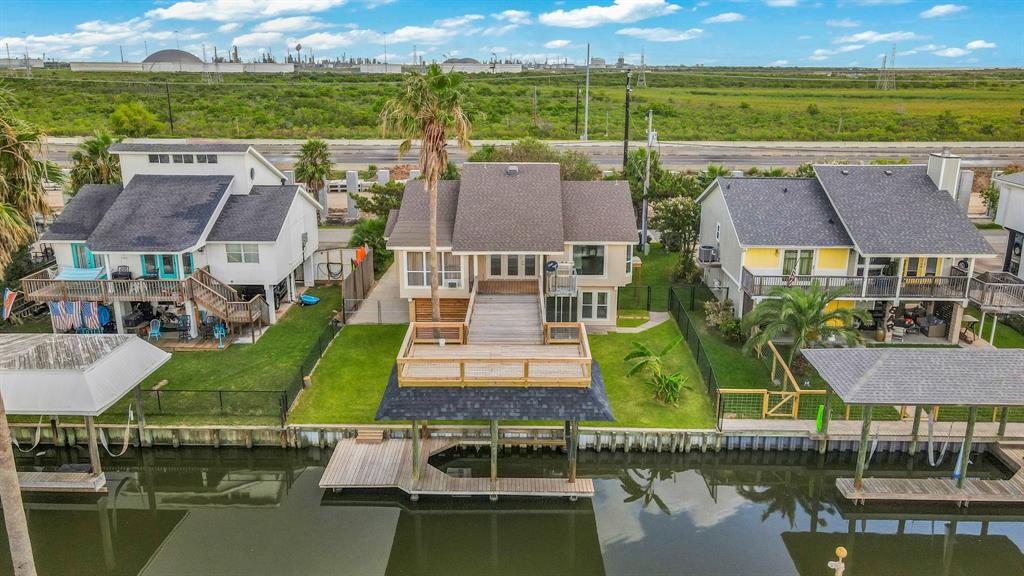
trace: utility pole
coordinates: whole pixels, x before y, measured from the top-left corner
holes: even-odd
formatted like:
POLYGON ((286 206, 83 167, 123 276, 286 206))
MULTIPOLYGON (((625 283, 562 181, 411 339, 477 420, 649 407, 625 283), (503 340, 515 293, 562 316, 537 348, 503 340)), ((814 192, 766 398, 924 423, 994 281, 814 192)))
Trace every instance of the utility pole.
POLYGON ((574 134, 579 134, 579 114, 580 92, 580 88, 578 80, 575 82, 576 86, 576 96, 575 115, 574 134))
POLYGON ((590 74, 590 45, 588 41, 587 48, 586 77, 585 84, 584 109, 584 129, 580 140, 587 141, 589 136, 589 96, 590 74))
POLYGON ((636 87, 639 88, 645 88, 647 87, 645 71, 645 53, 643 48, 641 52, 641 57, 640 70, 636 87))
POLYGON ((652 148, 656 139, 656 134, 653 130, 653 108, 648 113, 646 161, 643 189, 641 216, 641 246, 642 252, 646 255, 649 251, 649 245, 647 241, 648 231, 648 195, 650 183, 650 175, 652 148))
POLYGON ((174 124, 172 112, 170 92, 169 89, 169 83, 165 82, 165 89, 167 109, 168 120, 171 134, 175 133, 174 132, 174 124))
POLYGON ((627 69, 625 101, 625 113, 622 166, 623 174, 626 173, 628 157, 629 147, 630 108, 632 71, 627 69))

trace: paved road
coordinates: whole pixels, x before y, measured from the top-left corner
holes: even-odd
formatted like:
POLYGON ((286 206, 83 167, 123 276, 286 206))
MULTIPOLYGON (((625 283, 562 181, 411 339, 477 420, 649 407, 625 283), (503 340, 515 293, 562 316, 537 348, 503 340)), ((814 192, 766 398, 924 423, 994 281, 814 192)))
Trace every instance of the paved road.
MULTIPOLYGON (((906 158, 915 162, 924 162, 928 154, 946 147, 963 157, 965 167, 1003 166, 1013 162, 1024 162, 1024 142, 916 142, 894 143, 852 142, 661 142, 660 147, 663 163, 673 169, 700 169, 711 163, 744 169, 752 166, 765 167, 794 167, 807 162, 834 160, 869 161, 878 158, 906 158)), ((328 140, 333 160, 337 169, 362 168, 369 164, 385 166, 400 162, 397 156, 398 142, 393 140, 328 140)), ((553 147, 560 150, 574 149, 588 153, 602 169, 622 166, 622 141, 549 141, 553 147)), ((302 140, 241 140, 250 143, 273 163, 285 169, 292 164, 302 140)), ((48 148, 49 157, 63 164, 68 163, 68 156, 78 142, 79 138, 51 138, 48 148)), ((450 154, 453 161, 461 164, 467 156, 452 143, 450 154)), ((404 161, 415 163, 419 148, 415 146, 404 161)), ((473 142, 478 146, 486 143, 503 144, 509 141, 482 140, 473 142)), ((632 148, 638 147, 643 142, 632 142, 632 148)))

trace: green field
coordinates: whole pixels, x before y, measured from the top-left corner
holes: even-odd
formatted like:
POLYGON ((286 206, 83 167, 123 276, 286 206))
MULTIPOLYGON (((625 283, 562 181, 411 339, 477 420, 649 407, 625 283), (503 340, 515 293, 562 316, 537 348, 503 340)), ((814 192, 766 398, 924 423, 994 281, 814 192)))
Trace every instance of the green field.
MULTIPOLYGON (((694 69, 678 72, 647 72, 648 88, 633 89, 631 137, 643 140, 646 110, 653 108, 661 140, 841 140, 860 141, 945 140, 1024 140, 1024 74, 1018 71, 977 71, 901 74, 898 90, 875 91, 872 70, 834 74, 817 71, 746 71, 734 69, 694 69)), ((86 135, 109 126, 108 117, 118 103, 139 99, 166 124, 157 136, 172 136, 167 115, 169 93, 174 123, 173 135, 216 138, 379 138, 378 114, 383 102, 397 91, 400 76, 360 76, 343 73, 308 73, 284 76, 224 75, 220 82, 205 82, 200 74, 136 73, 78 73, 67 70, 39 70, 29 79, 13 75, 0 80, 16 97, 18 114, 54 135, 86 135)), ((520 75, 474 76, 469 79, 469 101, 474 117, 474 138, 574 138, 577 85, 583 74, 534 70, 520 75)), ((620 139, 623 131, 624 75, 621 71, 603 71, 592 74, 590 115, 591 139, 620 139)))

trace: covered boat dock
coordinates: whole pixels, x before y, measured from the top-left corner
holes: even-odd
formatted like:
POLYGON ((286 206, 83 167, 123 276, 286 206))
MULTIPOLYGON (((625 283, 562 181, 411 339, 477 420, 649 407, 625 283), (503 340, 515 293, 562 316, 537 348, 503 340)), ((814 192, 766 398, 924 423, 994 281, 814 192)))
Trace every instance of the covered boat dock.
MULTIPOLYGON (((1011 408, 1024 407, 1024 350, 984 348, 957 349, 887 348, 808 349, 802 352, 826 382, 833 393, 847 405, 863 406, 863 419, 854 478, 837 478, 837 487, 846 499, 863 504, 868 500, 889 501, 946 501, 965 506, 971 502, 1024 503, 1024 447, 998 442, 993 452, 1014 472, 1010 478, 1003 480, 968 479, 968 469, 979 408, 1000 409, 999 437, 1003 437, 1011 408), (969 411, 957 465, 952 478, 877 479, 864 477, 871 435, 873 409, 883 406, 915 406, 910 452, 916 454, 920 444, 920 425, 930 410, 947 406, 964 407, 969 411)), ((825 409, 824 429, 827 433, 829 409, 825 409)))

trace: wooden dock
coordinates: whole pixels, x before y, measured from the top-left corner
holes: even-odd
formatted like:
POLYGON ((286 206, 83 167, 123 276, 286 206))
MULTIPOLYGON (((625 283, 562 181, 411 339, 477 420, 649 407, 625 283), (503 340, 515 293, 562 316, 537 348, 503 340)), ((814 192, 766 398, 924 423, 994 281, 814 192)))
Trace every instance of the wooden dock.
POLYGON ((959 506, 966 506, 972 502, 995 503, 1024 503, 1024 445, 995 444, 989 449, 1014 471, 1013 477, 1005 480, 966 479, 962 488, 958 488, 956 480, 951 478, 903 479, 864 478, 860 491, 854 488, 852 478, 840 478, 835 481, 841 495, 855 503, 863 504, 868 500, 879 501, 955 502, 959 506))
POLYGON ((429 464, 427 458, 457 445, 457 440, 432 438, 423 441, 423 462, 420 479, 414 486, 412 479, 412 441, 405 439, 391 439, 378 444, 356 443, 355 439, 346 439, 339 441, 319 483, 320 488, 338 490, 346 489, 397 488, 411 495, 482 496, 527 496, 550 497, 594 497, 594 485, 591 479, 578 478, 574 484, 563 478, 499 478, 493 482, 488 478, 456 478, 429 464))
POLYGON ((105 475, 86 472, 46 472, 26 471, 18 473, 20 487, 23 492, 66 492, 89 493, 107 493, 105 475))

